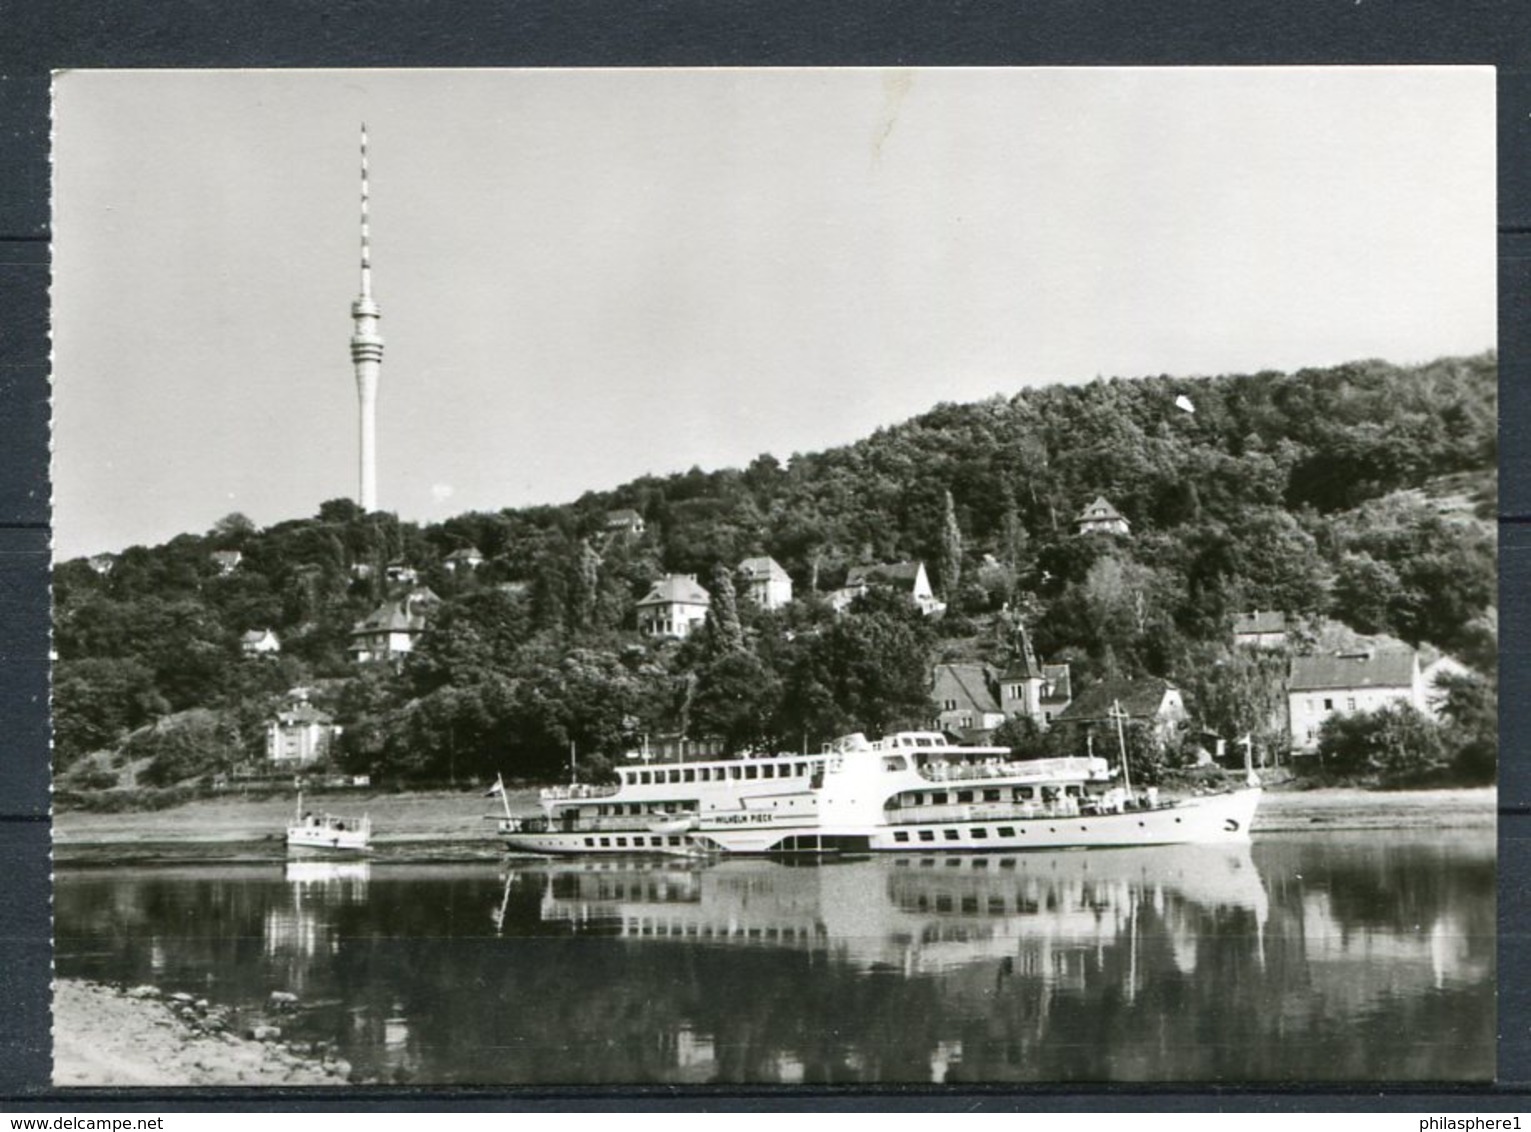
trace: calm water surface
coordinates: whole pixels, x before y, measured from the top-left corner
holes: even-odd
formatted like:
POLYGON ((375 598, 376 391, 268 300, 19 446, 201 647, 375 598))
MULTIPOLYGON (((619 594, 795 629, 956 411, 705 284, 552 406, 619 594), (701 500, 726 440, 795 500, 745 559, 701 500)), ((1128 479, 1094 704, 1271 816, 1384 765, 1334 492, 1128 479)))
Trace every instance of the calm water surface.
POLYGON ((1197 847, 977 856, 882 857, 811 866, 762 861, 493 864, 258 864, 60 869, 55 882, 58 973, 191 992, 254 1017, 274 990, 298 994, 303 1008, 283 1022, 288 1038, 330 1041, 366 1077, 418 1083, 1017 1082, 1491 1079, 1494 1065, 1495 862, 1493 833, 1269 838, 1236 850, 1197 847))

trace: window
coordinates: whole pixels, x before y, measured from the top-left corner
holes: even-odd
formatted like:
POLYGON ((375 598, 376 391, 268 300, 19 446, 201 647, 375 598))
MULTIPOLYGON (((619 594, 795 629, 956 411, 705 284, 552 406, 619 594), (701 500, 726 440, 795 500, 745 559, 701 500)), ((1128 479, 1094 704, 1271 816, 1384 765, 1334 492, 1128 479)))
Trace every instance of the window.
POLYGON ((748 766, 744 768, 744 776, 746 779, 753 780, 757 778, 758 772, 758 768, 754 766, 748 766))
POLYGON ((923 842, 930 842, 934 840, 934 832, 931 830, 919 830, 919 839, 923 842))
POLYGON ((948 699, 943 701, 943 711, 956 711, 959 703, 954 699, 948 699))
POLYGON ((985 828, 976 827, 969 830, 971 838, 976 840, 981 839, 987 839, 988 834, 985 828))
POLYGON ((997 789, 986 789, 983 793, 983 800, 987 802, 996 802, 1000 800, 1000 791, 997 789))
POLYGON ((1006 838, 1010 838, 1015 836, 1015 831, 1014 827, 1008 827, 1000 826, 997 832, 999 837, 1006 838))
POLYGON ((600 837, 600 845, 603 847, 610 847, 611 843, 611 839, 607 837, 600 837))
POLYGON ((1356 711, 1356 701, 1354 697, 1347 698, 1347 710, 1352 711, 1356 711))
POLYGON ((907 843, 909 840, 909 835, 908 831, 902 830, 894 832, 894 840, 898 843, 907 843))
POLYGON ((737 766, 734 766, 727 768, 729 778, 733 780, 738 780, 741 776, 741 768, 737 766))
POLYGON ((957 802, 962 803, 970 803, 974 801, 974 792, 970 790, 965 790, 957 792, 957 802))
POLYGON ((676 846, 680 845, 681 840, 679 836, 668 836, 668 844, 672 846, 676 846))
POLYGON ((690 784, 696 780, 696 772, 692 769, 687 769, 683 771, 683 781, 690 784))
POLYGON ((1333 711, 1333 703, 1332 699, 1326 698, 1323 701, 1323 707, 1325 711, 1333 711))
POLYGON ((586 837, 584 840, 584 844, 588 847, 594 847, 596 844, 596 840, 591 837, 586 837))
POLYGON ((775 774, 775 765, 769 764, 762 768, 762 776, 765 778, 774 778, 775 774))
POLYGON ((951 841, 958 840, 959 834, 959 830, 948 828, 943 831, 943 834, 946 840, 951 841))
POLYGON ((931 800, 932 804, 944 804, 948 801, 948 796, 946 792, 934 792, 931 796, 931 800))
POLYGON ((647 771, 642 771, 639 776, 639 782, 644 785, 651 784, 651 773, 647 771))
POLYGON ((616 847, 626 847, 627 841, 625 837, 617 837, 615 840, 616 847))

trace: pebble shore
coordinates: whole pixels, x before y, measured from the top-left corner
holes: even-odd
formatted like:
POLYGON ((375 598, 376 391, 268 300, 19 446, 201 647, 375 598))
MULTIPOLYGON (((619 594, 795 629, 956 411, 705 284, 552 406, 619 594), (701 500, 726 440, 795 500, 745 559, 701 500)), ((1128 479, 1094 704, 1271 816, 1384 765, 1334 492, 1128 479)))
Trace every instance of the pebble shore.
MULTIPOLYGON (((54 1081, 55 1087, 186 1086, 342 1086, 353 1082, 352 1066, 326 1049, 283 1041, 281 1027, 272 1020, 237 1022, 230 1012, 184 993, 168 994, 153 986, 118 988, 81 980, 57 980, 53 987, 54 1081)), ((297 1003, 293 996, 274 995, 270 1010, 276 1016, 297 1003)))

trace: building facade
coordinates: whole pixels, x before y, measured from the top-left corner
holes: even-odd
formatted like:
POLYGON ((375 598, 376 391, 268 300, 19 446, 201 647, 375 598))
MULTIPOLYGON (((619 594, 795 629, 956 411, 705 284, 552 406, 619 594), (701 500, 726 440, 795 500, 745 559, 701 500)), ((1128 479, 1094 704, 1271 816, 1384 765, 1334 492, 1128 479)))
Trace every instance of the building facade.
POLYGON ((793 583, 786 571, 770 556, 748 558, 739 564, 738 571, 744 582, 743 591, 746 596, 762 609, 777 609, 791 603, 793 595, 793 583))
POLYGON ((1367 648, 1292 658, 1288 683, 1288 699, 1291 747, 1295 755, 1316 754, 1320 732, 1324 722, 1332 716, 1374 711, 1395 703, 1405 703, 1421 711, 1428 710, 1425 682, 1416 651, 1404 645, 1380 648, 1367 648))
POLYGON ((304 701, 298 701, 280 712, 267 726, 267 759, 281 767, 292 768, 310 765, 325 758, 341 729, 334 725, 331 716, 304 701))
POLYGON ((710 606, 710 595, 697 581, 695 575, 667 575, 654 583, 646 596, 637 603, 637 621, 639 631, 648 636, 684 639, 705 622, 710 606))

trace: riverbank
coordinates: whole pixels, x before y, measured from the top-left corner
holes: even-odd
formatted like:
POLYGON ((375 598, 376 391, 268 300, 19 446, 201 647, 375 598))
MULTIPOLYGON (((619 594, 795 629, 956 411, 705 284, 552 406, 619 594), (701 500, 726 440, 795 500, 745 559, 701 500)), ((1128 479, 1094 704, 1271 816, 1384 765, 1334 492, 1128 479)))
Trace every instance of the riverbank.
MULTIPOLYGON (((166 810, 113 813, 65 811, 53 818, 54 848, 66 862, 73 849, 112 845, 266 845, 272 854, 280 854, 283 831, 293 815, 292 803, 278 798, 254 799, 223 797, 192 802, 166 810)), ((1370 791, 1351 788, 1295 789, 1284 787, 1266 791, 1255 825, 1255 833, 1396 828, 1493 828, 1497 815, 1497 794, 1494 788, 1409 791, 1370 791)), ((313 809, 372 818, 373 844, 389 858, 408 858, 450 846, 490 853, 497 851, 492 821, 504 813, 500 801, 472 793, 437 791, 394 794, 362 792, 313 797, 313 809)), ((513 811, 526 812, 535 807, 535 790, 511 791, 508 801, 513 811)))
MULTIPOLYGON (((246 843, 281 840, 295 813, 291 797, 246 798, 237 794, 193 801, 167 809, 108 813, 71 810, 56 813, 53 818, 54 846, 183 842, 188 843, 246 843)), ((443 790, 394 793, 359 791, 305 796, 305 810, 371 818, 374 846, 489 841, 493 830, 492 820, 505 814, 499 799, 483 798, 482 793, 443 790)), ((536 808, 536 789, 508 791, 510 806, 523 812, 536 808)))
POLYGON ((123 990, 82 980, 62 979, 53 984, 54 1086, 62 1088, 88 1086, 334 1086, 347 1084, 351 1068, 344 1060, 282 1045, 279 1027, 262 1025, 242 1034, 232 1027, 227 1013, 186 995, 166 996, 153 986, 123 990))
POLYGON ((1341 830, 1390 829, 1493 829, 1497 822, 1497 790, 1493 787, 1407 791, 1373 791, 1351 788, 1328 788, 1308 790, 1278 789, 1265 792, 1254 825, 1254 834, 1341 830))

